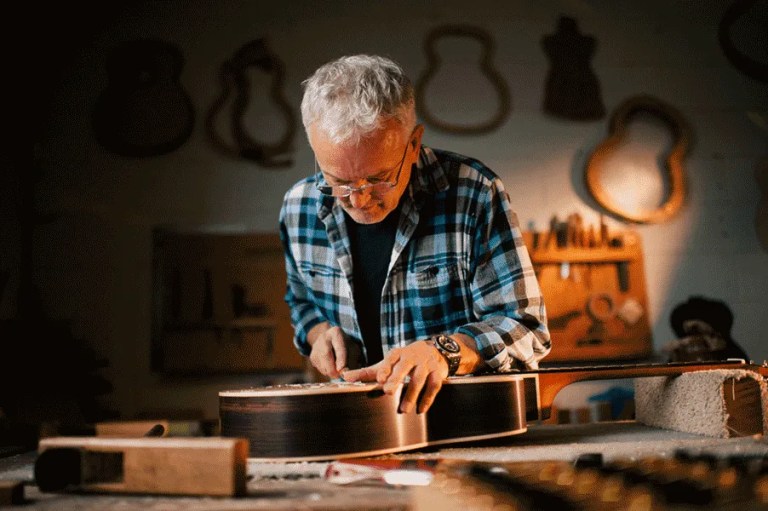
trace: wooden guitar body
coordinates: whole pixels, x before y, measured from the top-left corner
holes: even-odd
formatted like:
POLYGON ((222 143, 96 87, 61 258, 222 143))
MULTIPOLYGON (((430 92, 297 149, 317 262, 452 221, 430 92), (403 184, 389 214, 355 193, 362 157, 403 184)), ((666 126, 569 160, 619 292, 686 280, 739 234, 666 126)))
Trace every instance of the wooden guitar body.
POLYGON ((385 394, 375 383, 325 383, 282 385, 219 392, 221 435, 225 437, 240 437, 249 439, 249 459, 272 461, 310 461, 381 455, 440 445, 510 436, 527 432, 529 422, 548 421, 555 396, 565 386, 578 381, 678 375, 686 372, 717 369, 740 369, 754 371, 762 377, 768 372, 765 366, 754 366, 739 359, 719 362, 691 362, 551 368, 519 373, 452 377, 445 381, 432 406, 425 414, 397 412, 403 388, 391 395, 385 394))
POLYGON ((527 431, 525 392, 535 389, 536 377, 518 374, 450 378, 446 381, 431 408, 426 414, 397 413, 402 389, 391 395, 384 394, 379 385, 371 383, 326 383, 285 385, 219 392, 221 431, 222 437, 248 437, 250 445, 249 458, 265 460, 296 461, 322 460, 385 454, 444 444, 514 435, 527 431))

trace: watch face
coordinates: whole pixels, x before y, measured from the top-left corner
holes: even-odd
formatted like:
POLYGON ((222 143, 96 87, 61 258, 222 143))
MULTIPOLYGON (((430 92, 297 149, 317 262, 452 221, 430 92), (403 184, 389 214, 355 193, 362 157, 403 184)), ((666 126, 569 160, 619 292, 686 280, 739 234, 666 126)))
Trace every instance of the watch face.
POLYGON ((453 353, 460 353, 460 348, 457 342, 453 339, 444 335, 436 336, 436 342, 447 351, 453 353))

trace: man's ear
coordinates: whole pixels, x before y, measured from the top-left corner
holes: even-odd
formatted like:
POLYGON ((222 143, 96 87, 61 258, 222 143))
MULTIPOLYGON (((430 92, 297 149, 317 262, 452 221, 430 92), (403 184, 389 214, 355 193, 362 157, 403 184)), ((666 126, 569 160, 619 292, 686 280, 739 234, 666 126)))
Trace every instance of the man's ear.
POLYGON ((424 124, 416 124, 418 125, 414 128, 414 132, 411 141, 412 146, 415 150, 421 143, 421 141, 424 131, 424 124))

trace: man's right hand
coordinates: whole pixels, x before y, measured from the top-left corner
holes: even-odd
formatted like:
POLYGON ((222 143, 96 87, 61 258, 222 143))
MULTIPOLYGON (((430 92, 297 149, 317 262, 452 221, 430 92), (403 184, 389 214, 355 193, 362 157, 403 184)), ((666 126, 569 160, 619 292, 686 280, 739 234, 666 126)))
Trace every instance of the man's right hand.
POLYGON ((308 341, 311 346, 310 361, 315 368, 323 375, 331 379, 340 378, 341 370, 359 368, 362 357, 359 346, 347 338, 340 327, 332 326, 328 323, 321 323, 313 327, 308 334, 308 341))

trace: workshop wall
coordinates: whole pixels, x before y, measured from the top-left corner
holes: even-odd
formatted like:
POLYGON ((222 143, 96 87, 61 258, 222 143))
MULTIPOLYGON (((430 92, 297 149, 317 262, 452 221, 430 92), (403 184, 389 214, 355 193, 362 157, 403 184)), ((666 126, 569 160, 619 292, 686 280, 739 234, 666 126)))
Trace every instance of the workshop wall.
MULTIPOLYGON (((725 56, 718 39, 718 25, 731 2, 714 0, 590 1, 408 1, 169 1, 124 3, 94 12, 57 12, 61 22, 40 12, 59 41, 40 35, 54 49, 61 44, 50 74, 40 73, 50 94, 33 160, 40 173, 34 187, 36 210, 51 218, 34 228, 34 278, 47 314, 70 321, 75 334, 90 343, 110 364, 101 372, 114 388, 103 399, 126 418, 157 410, 200 410, 208 419, 218 416, 217 390, 288 378, 284 375, 171 377, 151 371, 153 230, 160 226, 208 232, 275 232, 282 195, 291 184, 313 171, 313 159, 299 120, 301 81, 322 63, 348 53, 377 53, 398 60, 415 80, 428 69, 423 40, 431 28, 450 23, 465 23, 485 30, 498 45, 491 60, 510 92, 510 112, 496 129, 480 134, 451 133, 427 125, 423 143, 475 156, 501 175, 523 228, 547 229, 553 214, 562 219, 577 211, 587 223, 598 223, 601 211, 583 185, 584 165, 593 148, 605 137, 611 111, 625 99, 640 94, 652 95, 677 108, 692 127, 695 141, 684 162, 690 190, 683 209, 665 223, 632 226, 606 215, 610 229, 635 228, 643 242, 650 322, 657 351, 675 337, 669 325, 670 310, 693 294, 725 301, 735 314, 732 335, 757 362, 768 358, 765 336, 768 331, 768 248, 761 246, 755 227, 766 210, 765 159, 768 155, 768 84, 737 69, 725 56), (193 129, 177 148, 158 155, 126 156, 109 149, 95 137, 92 122, 97 103, 112 79, 105 63, 116 44, 143 38, 159 39, 176 45, 184 58, 176 84, 187 94, 194 111, 193 129), (283 94, 297 122, 289 151, 278 156, 291 162, 285 167, 266 166, 252 159, 227 155, 214 146, 205 127, 206 115, 222 94, 221 67, 245 44, 261 38, 284 65, 283 94), (541 39, 556 32, 560 15, 574 18, 582 35, 592 36, 597 44, 589 58, 606 114, 592 120, 568 120, 543 111, 545 85, 551 65, 541 39)), ((444 65, 430 86, 428 107, 434 115, 454 123, 478 123, 495 115, 501 106, 495 85, 477 71, 483 49, 469 40, 445 40, 438 45, 444 65)), ((640 124, 627 144, 622 176, 640 196, 623 198, 653 206, 664 189, 657 155, 670 143, 668 128, 652 119, 640 124)), ((244 123, 251 138, 278 145, 291 125, 283 109, 265 93, 273 82, 268 73, 249 71, 254 93, 244 123)), ((765 2, 734 26, 734 45, 766 63, 765 2)), ((18 243, 1 248, 9 283, 0 299, 0 315, 6 319, 16 313, 18 243)), ((19 234, 14 211, 4 199, 2 235, 12 240, 19 234)), ((3 197, 15 197, 4 184, 3 197)))

